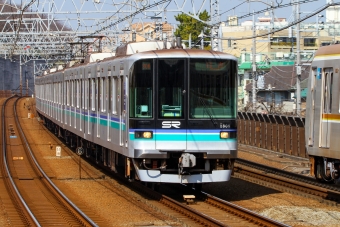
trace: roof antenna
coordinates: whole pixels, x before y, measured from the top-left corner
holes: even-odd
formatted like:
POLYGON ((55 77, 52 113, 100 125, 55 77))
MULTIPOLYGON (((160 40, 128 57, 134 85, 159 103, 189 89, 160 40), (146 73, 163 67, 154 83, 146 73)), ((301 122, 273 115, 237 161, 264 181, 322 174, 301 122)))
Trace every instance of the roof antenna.
POLYGON ((167 49, 167 38, 164 38, 163 41, 163 49, 167 49))
POLYGON ((176 40, 176 47, 178 48, 182 48, 181 41, 181 37, 177 37, 176 40))
POLYGON ((176 45, 175 44, 175 39, 173 37, 171 44, 171 49, 174 49, 176 45))

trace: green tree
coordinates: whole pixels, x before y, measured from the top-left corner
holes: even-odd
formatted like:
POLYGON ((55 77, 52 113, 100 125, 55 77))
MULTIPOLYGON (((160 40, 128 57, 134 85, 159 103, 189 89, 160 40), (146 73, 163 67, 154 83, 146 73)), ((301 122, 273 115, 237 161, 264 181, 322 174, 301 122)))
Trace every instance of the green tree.
MULTIPOLYGON (((195 43, 199 42, 201 38, 197 36, 201 35, 200 34, 202 30, 205 36, 206 35, 210 36, 210 30, 208 25, 203 22, 199 21, 188 15, 186 14, 182 13, 175 16, 176 21, 179 21, 180 23, 178 27, 175 32, 175 36, 177 37, 181 37, 182 40, 189 40, 189 36, 191 33, 191 39, 193 43, 195 43)), ((209 21, 210 17, 207 11, 205 10, 199 14, 199 19, 203 21, 209 21)), ((205 42, 205 49, 210 49, 209 44, 205 42)), ((210 41, 210 38, 204 38, 204 41, 210 41)), ((190 43, 186 42, 186 46, 190 45, 188 44, 190 43)), ((200 45, 200 43, 197 44, 200 45)))

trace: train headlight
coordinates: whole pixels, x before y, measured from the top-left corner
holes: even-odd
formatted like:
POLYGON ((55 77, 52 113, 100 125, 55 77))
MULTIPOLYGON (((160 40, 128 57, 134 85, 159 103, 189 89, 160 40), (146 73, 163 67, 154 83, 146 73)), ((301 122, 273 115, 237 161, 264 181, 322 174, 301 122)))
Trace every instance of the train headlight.
POLYGON ((150 131, 135 131, 135 138, 142 138, 149 139, 153 137, 153 133, 150 131))
POLYGON ((152 138, 152 132, 143 132, 143 138, 152 138))
POLYGON ((229 132, 222 132, 224 131, 220 132, 220 137, 221 139, 225 139, 229 138, 229 132))

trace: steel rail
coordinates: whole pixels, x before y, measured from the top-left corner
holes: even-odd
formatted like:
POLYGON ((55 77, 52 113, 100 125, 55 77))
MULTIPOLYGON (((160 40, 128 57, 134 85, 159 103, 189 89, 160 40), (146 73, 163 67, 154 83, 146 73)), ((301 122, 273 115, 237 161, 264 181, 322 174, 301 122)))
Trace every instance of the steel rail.
MULTIPOLYGON (((43 176, 58 194, 60 196, 66 201, 68 205, 69 205, 75 210, 90 224, 97 227, 98 225, 83 212, 70 200, 66 197, 66 195, 62 193, 59 189, 50 179, 40 166, 35 157, 31 149, 24 133, 20 125, 17 114, 16 109, 16 103, 15 103, 14 107, 15 119, 17 126, 18 129, 20 133, 20 135, 22 139, 25 143, 25 145, 27 149, 31 156, 31 158, 40 172, 43 176)), ((17 98, 16 102, 18 101, 18 99, 17 98)))
POLYGON ((3 164, 5 169, 7 173, 8 180, 11 182, 11 186, 14 190, 16 194, 20 201, 17 202, 20 202, 25 208, 25 210, 29 216, 29 217, 33 223, 37 226, 41 226, 40 224, 26 203, 19 191, 12 177, 6 159, 7 161, 7 151, 6 146, 7 142, 6 137, 6 132, 5 117, 6 119, 5 111, 6 105, 8 101, 13 98, 13 96, 5 100, 3 107, 2 108, 2 131, 3 151, 3 164))

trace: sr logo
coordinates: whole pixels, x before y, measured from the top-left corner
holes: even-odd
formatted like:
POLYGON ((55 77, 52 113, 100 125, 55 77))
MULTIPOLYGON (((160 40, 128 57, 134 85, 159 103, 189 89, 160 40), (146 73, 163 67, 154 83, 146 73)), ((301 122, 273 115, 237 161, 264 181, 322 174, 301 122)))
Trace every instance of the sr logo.
POLYGON ((173 127, 176 128, 180 128, 181 122, 177 121, 163 121, 162 124, 162 128, 169 128, 173 127))

